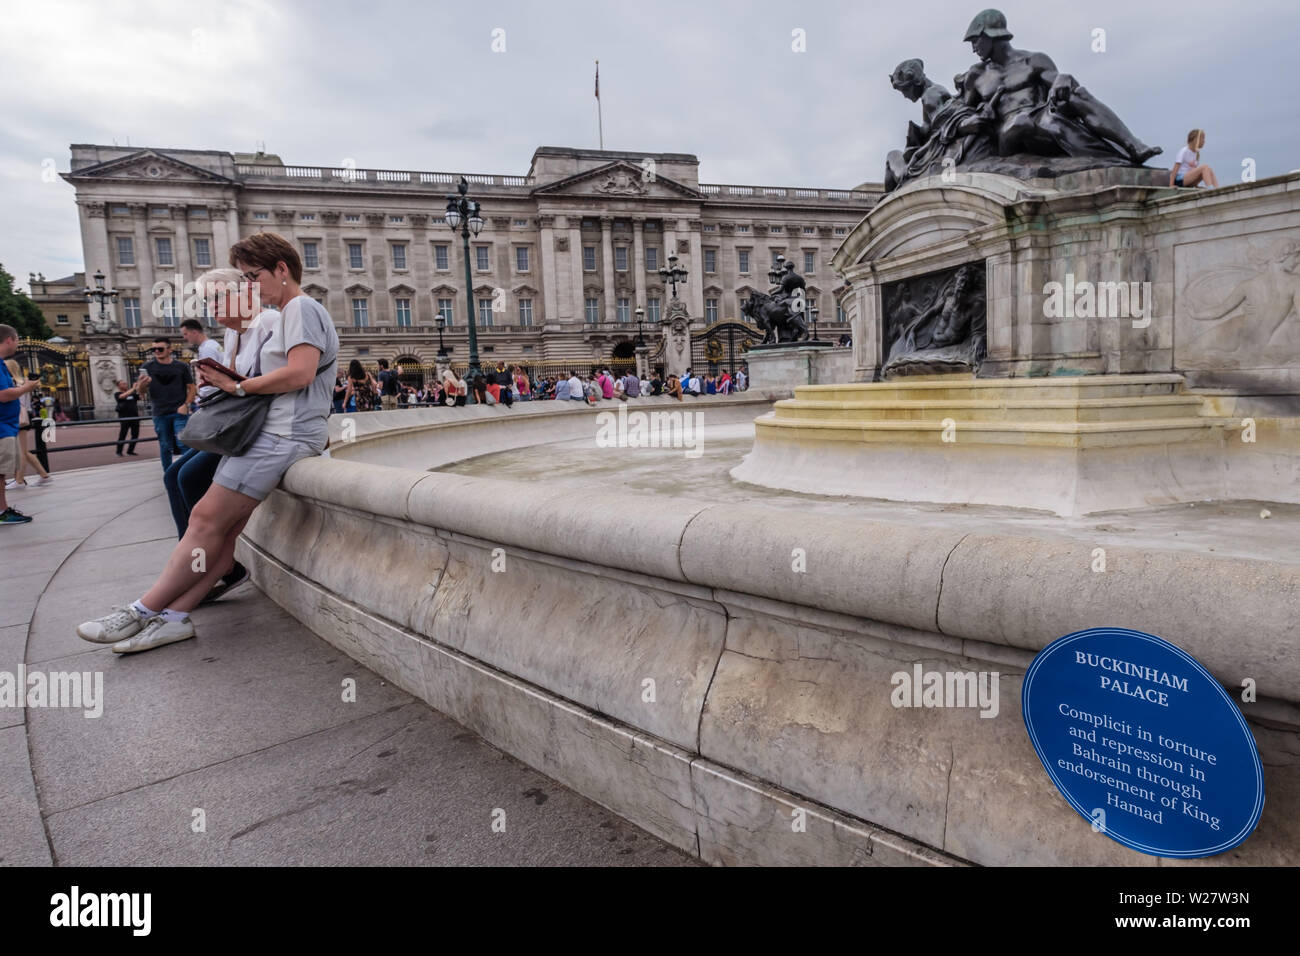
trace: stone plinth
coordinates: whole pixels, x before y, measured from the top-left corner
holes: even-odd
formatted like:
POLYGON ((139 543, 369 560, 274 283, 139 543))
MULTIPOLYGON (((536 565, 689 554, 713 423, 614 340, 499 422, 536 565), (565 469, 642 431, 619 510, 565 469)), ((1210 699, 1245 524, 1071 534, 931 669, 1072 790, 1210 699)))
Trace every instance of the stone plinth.
POLYGON ((836 348, 830 342, 803 343, 770 347, 753 347, 745 354, 751 387, 773 390, 791 390, 798 385, 821 384, 850 381, 852 372, 852 350, 843 348, 836 348))
POLYGON ((1208 499, 1262 499, 1300 501, 1300 493, 1270 477, 1279 456, 1300 462, 1294 439, 1259 448, 1253 456, 1229 443, 1242 444, 1243 419, 1210 416, 1201 397, 1186 393, 1179 375, 1141 375, 982 380, 967 376, 914 376, 883 383, 797 387, 794 399, 776 402, 773 412, 757 419, 754 450, 730 474, 739 480, 783 489, 904 501, 994 505, 1043 510, 1067 516, 1208 499))

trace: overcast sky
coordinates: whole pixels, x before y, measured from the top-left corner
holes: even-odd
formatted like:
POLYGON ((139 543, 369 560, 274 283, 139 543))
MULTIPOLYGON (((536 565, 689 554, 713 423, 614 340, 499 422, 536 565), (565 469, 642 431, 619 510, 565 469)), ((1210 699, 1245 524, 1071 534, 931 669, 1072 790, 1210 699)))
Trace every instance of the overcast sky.
MULTIPOLYGON (((593 61, 599 58, 606 149, 696 153, 702 182, 844 188, 881 178, 885 152, 899 145, 919 109, 889 87, 886 76, 902 58, 921 57, 931 77, 946 86, 976 60, 962 36, 979 2, 839 0, 488 3, 270 0, 85 0, 6 3, 0 52, 5 123, 0 128, 0 262, 25 285, 29 270, 58 278, 83 267, 73 188, 49 172, 68 170, 71 142, 250 152, 260 143, 290 164, 323 165, 354 159, 358 167, 524 174, 536 146, 598 146, 593 61), (792 50, 794 30, 804 30, 806 53, 792 50), (504 53, 492 50, 496 29, 504 30, 504 53)), ((1209 131, 1202 160, 1215 166, 1223 183, 1239 180, 1243 158, 1254 159, 1259 178, 1300 168, 1300 108, 1297 104, 1300 5, 1294 0, 1252 0, 1240 3, 1156 0, 1019 1, 1003 5, 1017 47, 1045 52, 1120 115, 1137 135, 1173 156, 1193 126, 1209 131), (1097 28, 1105 30, 1105 52, 1092 51, 1097 28)))

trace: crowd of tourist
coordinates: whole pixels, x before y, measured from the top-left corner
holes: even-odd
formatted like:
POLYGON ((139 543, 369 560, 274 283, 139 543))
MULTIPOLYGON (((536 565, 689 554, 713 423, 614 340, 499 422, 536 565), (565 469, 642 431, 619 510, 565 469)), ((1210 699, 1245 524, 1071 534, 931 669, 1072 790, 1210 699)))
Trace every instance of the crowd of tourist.
POLYGON ((518 401, 580 401, 595 405, 598 401, 667 395, 679 399, 730 394, 747 389, 747 374, 743 366, 733 375, 725 369, 706 376, 689 369, 682 376, 653 374, 645 379, 630 371, 621 376, 606 368, 585 377, 570 369, 568 376, 533 376, 521 367, 498 362, 495 368, 487 368, 467 382, 450 369, 445 369, 440 378, 418 387, 402 384, 397 370, 390 369, 386 360, 380 360, 378 374, 372 374, 353 358, 346 372, 337 376, 333 390, 333 410, 337 413, 435 405, 463 406, 468 403, 511 406, 518 401))

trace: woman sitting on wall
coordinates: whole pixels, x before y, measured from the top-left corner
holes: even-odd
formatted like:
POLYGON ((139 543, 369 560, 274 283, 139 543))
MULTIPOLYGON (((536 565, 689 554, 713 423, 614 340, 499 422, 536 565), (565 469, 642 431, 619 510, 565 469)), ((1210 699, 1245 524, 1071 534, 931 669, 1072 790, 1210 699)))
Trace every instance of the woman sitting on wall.
POLYGON ((1219 184, 1211 166, 1199 164, 1200 150, 1205 144, 1205 131, 1198 129, 1194 129, 1189 132, 1186 145, 1178 152, 1171 174, 1170 185, 1181 187, 1194 187, 1204 183, 1207 187, 1216 188, 1219 184))

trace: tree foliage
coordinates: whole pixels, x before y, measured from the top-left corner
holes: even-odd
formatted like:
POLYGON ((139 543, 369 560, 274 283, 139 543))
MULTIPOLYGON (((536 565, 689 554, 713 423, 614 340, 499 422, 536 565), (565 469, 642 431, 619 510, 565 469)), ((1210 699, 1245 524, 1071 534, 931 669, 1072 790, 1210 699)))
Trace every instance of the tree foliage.
POLYGON ((22 291, 14 289, 14 279, 0 263, 0 324, 10 325, 16 329, 20 337, 28 337, 40 339, 48 339, 54 334, 45 321, 44 316, 39 307, 22 291))

